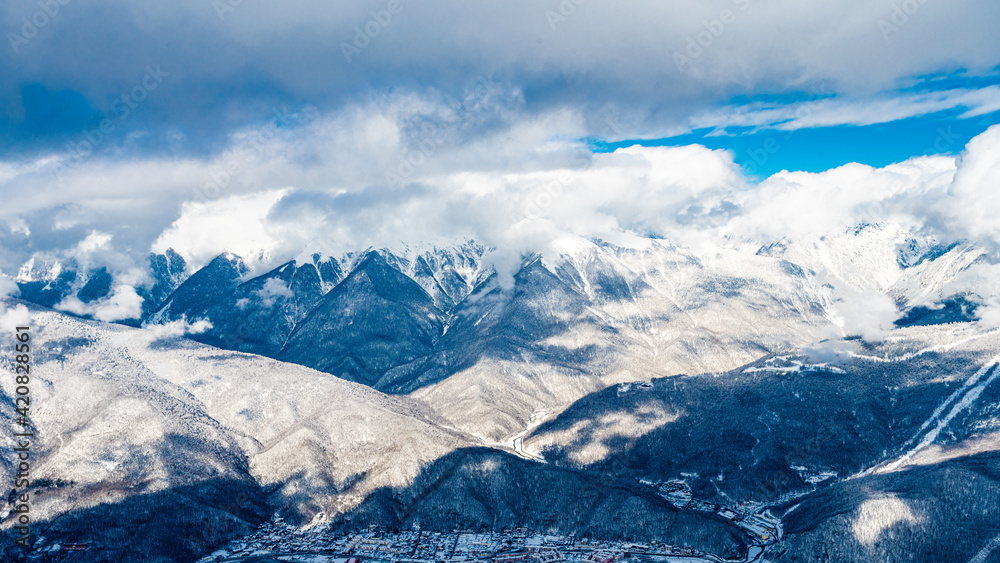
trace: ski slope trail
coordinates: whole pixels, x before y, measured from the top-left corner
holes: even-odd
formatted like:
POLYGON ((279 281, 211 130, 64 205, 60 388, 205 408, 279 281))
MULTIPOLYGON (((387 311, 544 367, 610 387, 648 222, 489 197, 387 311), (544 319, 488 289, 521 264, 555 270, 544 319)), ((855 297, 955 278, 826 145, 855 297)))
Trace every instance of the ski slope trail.
POLYGON ((976 403, 981 395, 1000 375, 1000 369, 996 369, 1000 363, 1000 356, 995 356, 966 380, 964 384, 939 405, 913 436, 904 444, 904 448, 915 445, 893 461, 877 465, 857 475, 858 477, 876 473, 885 473, 895 471, 909 462, 915 454, 933 444, 940 434, 950 423, 953 419, 976 403))

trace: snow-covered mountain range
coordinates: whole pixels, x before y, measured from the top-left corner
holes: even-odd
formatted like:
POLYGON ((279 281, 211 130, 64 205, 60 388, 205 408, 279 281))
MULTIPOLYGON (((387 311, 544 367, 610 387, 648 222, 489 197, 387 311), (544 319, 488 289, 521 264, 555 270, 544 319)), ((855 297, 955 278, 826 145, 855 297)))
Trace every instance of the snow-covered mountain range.
MULTIPOLYGON (((996 534, 1000 416, 996 409, 1000 333, 981 314, 992 306, 990 291, 967 281, 992 261, 990 249, 971 242, 939 243, 890 224, 869 224, 814 240, 760 244, 736 239, 712 250, 683 248, 658 239, 636 249, 581 238, 562 245, 560 253, 526 254, 515 273, 495 271, 490 249, 472 242, 419 252, 368 250, 335 257, 312 253, 267 269, 227 252, 192 272, 174 251, 150 256, 148 274, 132 285, 101 268, 82 270, 71 263, 27 264, 16 280, 21 294, 4 300, 4 308, 26 307, 34 332, 38 477, 71 485, 41 488, 34 510, 50 526, 40 544, 89 540, 116 556, 142 560, 180 552, 191 558, 247 531, 277 511, 298 524, 496 528, 518 526, 692 545, 713 553, 741 553, 741 543, 714 517, 677 510, 641 484, 684 480, 701 499, 766 507, 786 523, 787 539, 767 555, 775 561, 801 561, 820 556, 882 560, 900 541, 919 542, 938 557, 969 558, 996 534), (138 315, 114 324, 88 318, 127 287, 142 298, 138 315), (142 543, 121 540, 136 526, 144 530, 142 543), (901 501, 909 516, 876 512, 899 508, 901 501), (951 540, 965 522, 963 542, 951 540), (955 492, 947 499, 934 480, 955 492), (94 519, 117 524, 97 530, 94 519), (832 537, 847 536, 832 552, 832 537)), ((4 410, 13 418, 13 383, 3 382, 4 410)), ((10 478, 14 471, 7 455, 2 467, 10 478)), ((4 450, 15 444, 7 426, 4 450)))

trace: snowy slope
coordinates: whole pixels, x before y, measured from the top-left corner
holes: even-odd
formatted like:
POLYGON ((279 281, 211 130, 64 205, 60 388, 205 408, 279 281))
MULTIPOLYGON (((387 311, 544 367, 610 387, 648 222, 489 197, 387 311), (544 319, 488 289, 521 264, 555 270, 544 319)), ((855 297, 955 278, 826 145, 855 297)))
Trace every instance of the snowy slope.
MULTIPOLYGON (((109 510, 115 524, 89 534, 99 546, 117 551, 116 535, 134 523, 135 511, 153 510, 185 488, 191 489, 195 505, 190 514, 163 514, 152 523, 157 538, 171 534, 170 521, 208 517, 244 522, 226 530, 238 532, 275 509, 307 520, 320 510, 333 515, 353 507, 375 488, 407 485, 425 465, 471 440, 439 426, 437 416, 417 402, 389 396, 306 368, 259 357, 221 350, 152 331, 85 321, 42 309, 31 309, 34 364, 32 419, 37 428, 33 477, 74 484, 42 490, 31 507, 38 523, 68 512, 81 515, 109 510), (240 501, 236 507, 208 499, 199 507, 196 490, 225 490, 240 501)), ((13 483, 12 425, 3 425, 1 479, 13 483)), ((9 377, 2 382, 4 418, 12 419, 13 380, 9 377)), ((9 357, 4 356, 4 369, 10 369, 9 357)), ((4 346, 12 345, 4 334, 4 346)))

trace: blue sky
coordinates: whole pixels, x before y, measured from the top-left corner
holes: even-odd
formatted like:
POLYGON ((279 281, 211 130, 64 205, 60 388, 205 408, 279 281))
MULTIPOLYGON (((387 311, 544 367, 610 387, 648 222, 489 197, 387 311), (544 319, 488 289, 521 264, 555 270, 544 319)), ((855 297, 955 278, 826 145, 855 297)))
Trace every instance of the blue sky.
POLYGON ((656 139, 629 139, 610 142, 598 139, 588 139, 595 152, 609 152, 619 148, 638 144, 644 146, 676 146, 700 144, 713 149, 724 149, 734 152, 735 161, 751 176, 763 179, 781 170, 819 172, 854 162, 880 167, 904 161, 913 157, 936 154, 957 155, 972 138, 984 132, 989 126, 1000 123, 1000 111, 973 118, 960 118, 961 109, 944 112, 908 118, 867 126, 843 125, 782 131, 772 129, 740 128, 719 135, 714 128, 702 129, 686 134, 656 139))
MULTIPOLYGON (((997 93, 991 92, 1000 82, 1000 71, 971 76, 962 71, 916 78, 912 84, 904 84, 894 90, 880 93, 880 101, 901 99, 911 95, 944 97, 948 92, 987 93, 988 102, 978 107, 957 102, 922 110, 915 108, 898 116, 888 115, 874 123, 835 123, 822 126, 794 125, 794 118, 768 123, 765 119, 753 126, 720 124, 709 127, 698 127, 683 133, 666 137, 613 139, 591 137, 586 140, 595 152, 607 152, 637 144, 643 146, 680 146, 697 143, 713 149, 725 149, 733 152, 735 161, 752 177, 765 178, 781 170, 819 172, 854 162, 881 167, 914 157, 939 154, 957 156, 971 139, 1000 121, 1000 107, 996 107, 997 93)), ((769 109, 798 106, 800 116, 823 111, 821 104, 838 102, 838 94, 827 91, 818 90, 811 93, 795 92, 736 97, 723 105, 734 109, 761 107, 769 109)))

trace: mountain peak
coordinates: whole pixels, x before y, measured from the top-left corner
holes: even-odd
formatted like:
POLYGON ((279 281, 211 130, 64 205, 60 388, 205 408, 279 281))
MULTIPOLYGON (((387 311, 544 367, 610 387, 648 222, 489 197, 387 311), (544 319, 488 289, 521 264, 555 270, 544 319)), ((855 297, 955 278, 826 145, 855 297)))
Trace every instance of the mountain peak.
POLYGON ((241 257, 231 252, 223 252, 180 284, 166 300, 154 316, 154 323, 168 318, 173 319, 184 317, 191 318, 208 309, 211 305, 230 293, 240 282, 243 276, 248 273, 249 269, 241 257))

